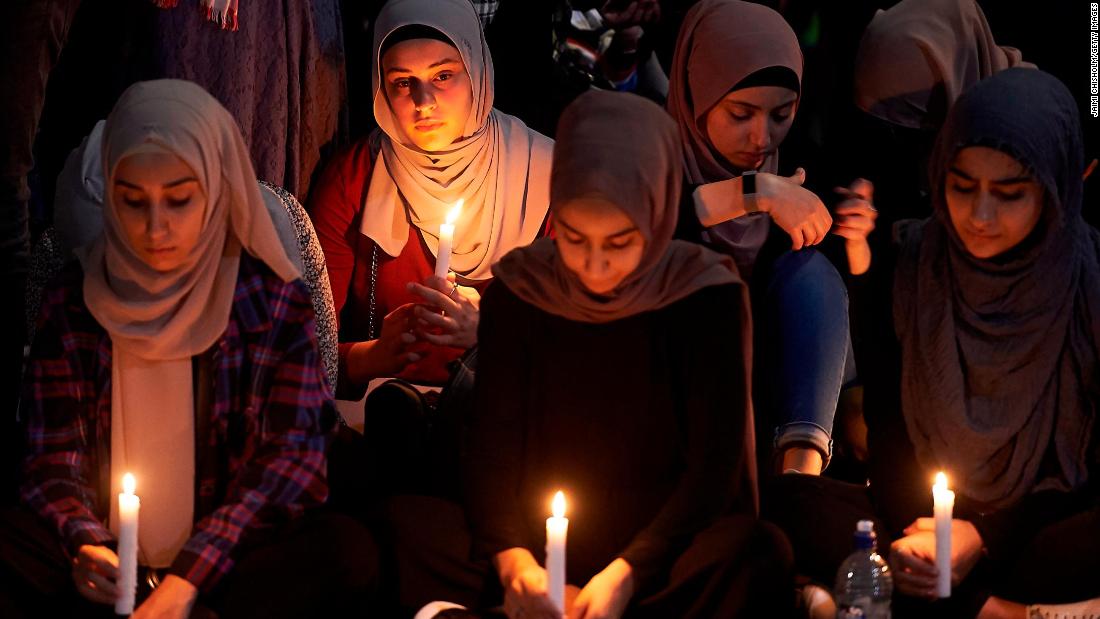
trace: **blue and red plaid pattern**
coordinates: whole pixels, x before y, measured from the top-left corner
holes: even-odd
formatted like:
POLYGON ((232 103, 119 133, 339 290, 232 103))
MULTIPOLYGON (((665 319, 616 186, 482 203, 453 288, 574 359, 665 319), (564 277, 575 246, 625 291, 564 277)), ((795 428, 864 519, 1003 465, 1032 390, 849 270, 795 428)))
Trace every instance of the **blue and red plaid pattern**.
MULTIPOLYGON (((214 402, 204 435, 196 437, 197 452, 210 454, 219 465, 196 471, 196 522, 188 541, 169 570, 207 592, 232 569, 242 544, 259 539, 328 498, 326 451, 338 418, 318 348, 310 295, 301 280, 286 284, 259 261, 244 254, 241 261, 232 310, 225 334, 213 348, 214 402)), ((24 462, 22 500, 53 525, 70 553, 84 544, 111 544, 115 540, 104 524, 109 512, 111 339, 84 306, 81 268, 71 264, 46 292, 24 382, 23 415, 27 424, 27 456, 24 462)))

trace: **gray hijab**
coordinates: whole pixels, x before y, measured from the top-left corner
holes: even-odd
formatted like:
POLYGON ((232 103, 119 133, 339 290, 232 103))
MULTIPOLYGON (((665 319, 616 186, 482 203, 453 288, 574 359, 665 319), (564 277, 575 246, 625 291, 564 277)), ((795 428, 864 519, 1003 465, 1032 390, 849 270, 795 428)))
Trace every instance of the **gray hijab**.
POLYGON ((1010 505, 1029 493, 1045 489, 1072 490, 1086 483, 1091 462, 1097 388, 1097 342, 1100 335, 1100 234, 1081 219, 1083 152, 1077 106, 1063 83, 1038 70, 1010 69, 976 84, 956 102, 939 137, 930 166, 935 216, 923 222, 900 227, 902 250, 895 279, 894 316, 902 351, 902 409, 910 437, 922 466, 947 469, 963 494, 981 504, 997 508, 1010 505), (978 145, 996 148, 1019 160, 1044 189, 1045 201, 1037 228, 1020 245, 993 259, 976 259, 967 252, 950 222, 944 197, 945 174, 959 149, 978 145))

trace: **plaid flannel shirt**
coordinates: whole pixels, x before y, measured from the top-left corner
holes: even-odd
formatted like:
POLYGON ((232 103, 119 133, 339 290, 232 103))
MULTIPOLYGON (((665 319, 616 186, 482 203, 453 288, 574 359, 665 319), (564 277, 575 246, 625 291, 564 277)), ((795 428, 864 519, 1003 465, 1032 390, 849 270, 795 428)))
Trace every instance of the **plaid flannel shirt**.
MULTIPOLYGON (((231 314, 224 336, 213 347, 214 402, 202 436, 196 436, 197 458, 203 462, 204 449, 218 466, 196 468, 196 521, 192 533, 169 570, 207 593, 231 570, 244 543, 257 541, 327 498, 326 450, 339 418, 324 373, 316 337, 314 314, 307 289, 301 280, 286 284, 257 259, 242 254, 231 314)), ((46 292, 24 382, 23 416, 27 424, 27 447, 21 492, 24 502, 55 527, 66 548, 73 554, 82 544, 113 544, 114 538, 104 524, 109 513, 111 340, 83 303, 83 273, 76 263, 67 267, 46 292)))

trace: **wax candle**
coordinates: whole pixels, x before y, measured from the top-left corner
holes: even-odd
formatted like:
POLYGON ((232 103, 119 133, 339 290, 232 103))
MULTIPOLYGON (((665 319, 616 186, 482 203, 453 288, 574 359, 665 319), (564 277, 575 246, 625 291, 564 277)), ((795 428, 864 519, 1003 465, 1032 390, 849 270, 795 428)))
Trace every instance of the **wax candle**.
POLYGON ((132 474, 126 473, 123 478, 123 492, 118 495, 119 539, 118 547, 119 569, 119 577, 117 583, 119 594, 115 604, 115 614, 124 616, 131 615, 134 610, 137 580, 138 521, 140 506, 140 498, 134 494, 136 483, 132 474))
POLYGON ((445 279, 449 270, 450 259, 452 251, 455 223, 460 215, 464 201, 460 198, 451 210, 447 214, 445 223, 440 225, 438 249, 436 259, 435 276, 445 279))
POLYGON ((955 493, 948 489, 945 473, 941 472, 936 475, 936 480, 933 487, 936 553, 935 559, 938 572, 936 588, 937 596, 941 598, 951 597, 951 574, 952 516, 955 493))
POLYGON ((548 595, 555 607, 563 612, 565 608, 565 587, 566 541, 568 525, 568 519, 564 517, 565 509, 565 499, 562 492, 558 491, 555 495, 552 502, 552 516, 546 520, 547 539, 546 548, 546 568, 548 575, 548 595))

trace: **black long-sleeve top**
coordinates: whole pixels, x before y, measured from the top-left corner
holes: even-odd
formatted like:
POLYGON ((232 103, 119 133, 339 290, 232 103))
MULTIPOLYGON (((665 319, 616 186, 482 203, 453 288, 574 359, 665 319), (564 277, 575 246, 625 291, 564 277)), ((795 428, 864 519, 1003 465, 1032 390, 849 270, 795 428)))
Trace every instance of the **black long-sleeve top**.
MULTIPOLYGON (((868 433, 870 491, 877 512, 895 537, 917 518, 932 516, 932 487, 934 471, 923 468, 917 460, 901 409, 901 352, 893 321, 893 287, 899 248, 893 240, 878 238, 874 240, 874 257, 871 268, 866 274, 849 278, 849 293, 853 342, 861 381, 864 386, 864 412, 868 433)), ((1024 542, 1045 526, 1097 505, 1096 483, 1087 488, 1073 493, 1046 491, 1031 494, 1011 507, 992 511, 979 506, 958 492, 953 517, 972 522, 979 531, 988 555, 994 559, 1012 556, 1025 546, 1024 542)))
POLYGON ((568 534, 567 579, 580 586, 618 556, 632 565, 639 591, 645 591, 695 535, 722 513, 753 510, 755 483, 750 439, 751 413, 741 337, 739 288, 732 286, 708 287, 661 309, 602 324, 575 322, 543 311, 519 299, 499 281, 489 286, 481 305, 475 411, 468 426, 464 462, 467 508, 478 554, 489 555, 514 547, 528 548, 541 561, 545 543, 545 523, 554 491, 564 490, 567 500, 568 534))

